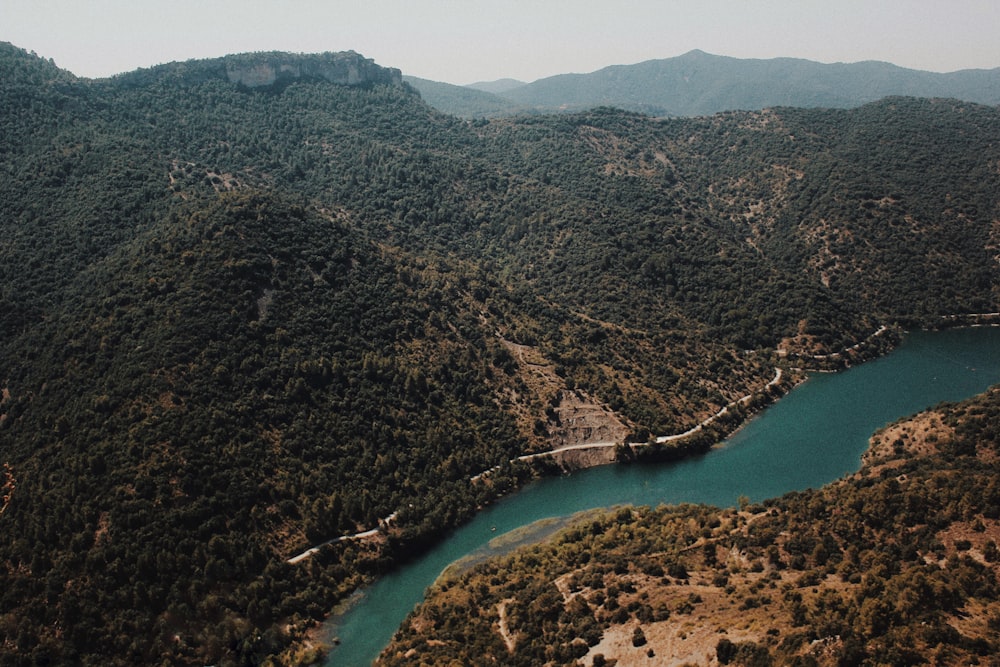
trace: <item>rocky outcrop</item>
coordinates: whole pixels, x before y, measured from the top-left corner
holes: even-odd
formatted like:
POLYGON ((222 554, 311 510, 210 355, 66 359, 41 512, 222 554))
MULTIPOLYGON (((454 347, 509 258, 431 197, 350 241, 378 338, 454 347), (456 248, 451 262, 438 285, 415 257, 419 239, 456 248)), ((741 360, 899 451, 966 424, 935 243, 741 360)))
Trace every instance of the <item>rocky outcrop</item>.
POLYGON ((377 85, 403 86, 401 70, 379 66, 372 60, 353 51, 316 54, 296 54, 281 52, 268 52, 231 55, 222 58, 171 63, 120 75, 110 80, 116 85, 126 87, 138 87, 161 83, 185 86, 198 85, 210 80, 223 79, 231 83, 251 89, 264 88, 300 80, 321 81, 350 86, 377 85))
POLYGON ((315 54, 310 55, 281 53, 249 54, 224 58, 226 76, 229 81, 250 88, 270 86, 280 82, 303 79, 322 80, 342 85, 386 84, 391 85, 402 85, 402 75, 398 69, 381 67, 372 60, 352 51, 347 52, 315 54))
POLYGON ((558 397, 558 406, 553 409, 554 419, 550 421, 550 440, 554 450, 562 447, 593 443, 624 442, 630 430, 613 411, 600 404, 580 391, 562 390, 558 397))

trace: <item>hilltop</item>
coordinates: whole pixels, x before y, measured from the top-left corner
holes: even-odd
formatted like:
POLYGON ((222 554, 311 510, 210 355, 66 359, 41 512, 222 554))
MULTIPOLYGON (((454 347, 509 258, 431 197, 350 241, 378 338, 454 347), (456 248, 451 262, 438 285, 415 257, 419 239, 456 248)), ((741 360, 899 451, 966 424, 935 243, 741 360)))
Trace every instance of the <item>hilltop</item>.
POLYGON ((196 85, 212 80, 226 81, 248 89, 267 88, 299 81, 318 81, 349 86, 402 85, 402 73, 397 69, 378 66, 371 60, 352 51, 336 53, 310 54, 295 54, 275 52, 241 54, 206 60, 194 60, 181 63, 171 63, 120 75, 112 78, 115 84, 125 86, 147 86, 157 82, 167 82, 177 85, 196 85))
MULTIPOLYGON (((20 48, 0 44, 0 463, 4 465, 0 552, 0 660, 7 663, 174 664, 293 662, 304 631, 359 584, 405 558, 536 472, 510 459, 593 437, 565 418, 574 408, 605 416, 601 432, 634 440, 686 431, 772 381, 776 366, 807 366, 817 356, 850 347, 883 327, 928 325, 947 314, 997 310, 997 210, 1000 110, 952 99, 889 98, 851 110, 771 109, 665 121, 607 107, 574 114, 469 122, 435 111, 397 73, 354 54, 253 54, 169 64, 104 80, 83 80, 20 48), (389 515, 395 518, 375 539, 334 541, 299 564, 286 562, 307 547, 373 529, 389 515), (469 481, 495 468, 487 483, 469 481)), ((703 448, 745 415, 734 410, 731 421, 688 447, 703 448)))

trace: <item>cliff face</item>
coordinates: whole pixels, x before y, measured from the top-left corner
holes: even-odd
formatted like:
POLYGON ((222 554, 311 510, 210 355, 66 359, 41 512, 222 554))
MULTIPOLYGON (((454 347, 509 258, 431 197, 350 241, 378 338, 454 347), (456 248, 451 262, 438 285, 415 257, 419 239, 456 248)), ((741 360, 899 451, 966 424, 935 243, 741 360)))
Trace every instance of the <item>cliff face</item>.
POLYGON ((139 87, 158 82, 167 82, 183 86, 196 85, 212 79, 224 79, 247 88, 260 88, 302 79, 309 80, 323 80, 340 85, 403 85, 401 71, 395 68, 381 67, 372 60, 353 51, 316 54, 296 54, 280 52, 252 53, 226 56, 222 58, 171 63, 120 75, 111 79, 115 84, 125 87, 139 87))
POLYGON ((393 68, 384 68, 354 51, 305 55, 281 53, 251 54, 224 58, 226 76, 230 82, 252 88, 267 86, 283 81, 302 79, 321 79, 333 83, 345 85, 381 84, 402 85, 402 76, 400 70, 393 68))

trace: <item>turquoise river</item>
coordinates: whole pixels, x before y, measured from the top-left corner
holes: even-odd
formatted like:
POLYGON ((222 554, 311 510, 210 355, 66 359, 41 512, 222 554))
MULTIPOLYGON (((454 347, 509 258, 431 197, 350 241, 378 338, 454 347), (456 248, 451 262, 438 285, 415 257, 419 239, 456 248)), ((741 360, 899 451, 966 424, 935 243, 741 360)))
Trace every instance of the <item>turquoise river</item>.
POLYGON ((464 558, 480 558, 510 547, 511 538, 497 538, 517 529, 527 533, 514 542, 534 541, 562 524, 551 520, 587 510, 623 504, 650 505, 689 502, 733 507, 742 495, 755 502, 796 490, 819 487, 856 470, 872 432, 891 422, 944 401, 956 401, 975 395, 1000 381, 1000 328, 966 328, 935 332, 914 332, 888 356, 837 374, 815 374, 710 452, 679 463, 605 466, 536 482, 486 509, 428 553, 383 578, 356 596, 348 611, 331 621, 327 631, 341 643, 329 654, 326 665, 338 667, 369 666, 413 607, 421 601, 425 590, 450 564, 464 558))

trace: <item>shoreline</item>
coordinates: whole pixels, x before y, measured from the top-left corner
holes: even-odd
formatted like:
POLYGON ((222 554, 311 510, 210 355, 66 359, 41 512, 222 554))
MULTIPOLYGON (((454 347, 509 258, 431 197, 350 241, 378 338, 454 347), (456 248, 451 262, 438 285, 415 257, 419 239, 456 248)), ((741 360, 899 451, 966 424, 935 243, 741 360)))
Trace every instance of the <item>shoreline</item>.
MULTIPOLYGON (((632 451, 636 449, 661 446, 667 443, 677 443, 705 432, 716 422, 730 414, 732 410, 749 405, 756 398, 767 398, 772 389, 780 386, 785 374, 782 368, 776 367, 774 376, 761 390, 747 394, 727 404, 714 414, 682 433, 658 436, 644 442, 623 442, 611 441, 568 445, 552 450, 523 455, 510 460, 509 464, 528 463, 548 458, 557 458, 564 454, 597 449, 607 449, 632 451)), ((323 547, 347 541, 365 539, 375 537, 387 530, 399 512, 394 512, 387 517, 379 520, 378 526, 356 533, 339 536, 314 545, 289 558, 284 561, 292 566, 300 563, 320 551, 323 547)), ((469 478, 469 482, 474 484, 485 479, 492 473, 500 469, 500 464, 469 478)), ((592 465, 574 466, 570 469, 577 470, 606 464, 597 463, 592 465)), ((744 424, 750 415, 739 415, 742 417, 736 430, 744 424)), ((607 463, 623 462, 616 457, 607 463)), ((768 401, 759 407, 765 406, 772 401, 768 401)))
MULTIPOLYGON (((787 371, 798 373, 835 372, 840 369, 829 371, 775 366, 775 376, 759 390, 745 395, 727 404, 701 422, 681 433, 655 436, 644 442, 626 442, 610 441, 569 445, 551 450, 522 455, 509 460, 506 465, 531 464, 536 474, 546 474, 545 468, 538 465, 548 459, 553 460, 560 471, 566 472, 610 464, 682 458, 718 445, 721 440, 739 430, 754 414, 782 396, 804 380, 800 380, 783 390, 779 389, 787 371), (736 414, 738 421, 733 428, 725 428, 714 434, 711 427, 731 414, 736 414), (586 460, 573 455, 601 449, 612 450, 613 456, 586 460), (715 442, 698 448, 696 436, 711 436, 715 442), (749 413, 741 414, 735 410, 748 407, 756 398, 765 402, 751 408, 749 413), (780 396, 770 396, 774 389, 781 390, 780 396)), ((289 565, 296 565, 306 560, 326 546, 348 541, 374 538, 386 532, 398 512, 394 512, 387 517, 379 520, 377 526, 360 532, 339 536, 311 546, 285 560, 289 565)), ((872 340, 883 335, 888 331, 896 331, 896 327, 882 325, 874 332, 849 348, 827 355, 816 355, 817 359, 842 359, 851 353, 862 349, 872 340)), ((471 484, 487 481, 490 475, 500 470, 504 464, 498 464, 469 478, 471 484)), ((986 316, 978 314, 946 316, 952 318, 986 316)))
MULTIPOLYGON (((657 436, 643 442, 622 442, 612 441, 569 445, 551 450, 518 456, 508 461, 508 466, 523 463, 531 464, 536 475, 546 473, 546 467, 537 465, 551 458, 560 472, 565 472, 612 464, 639 461, 673 460, 711 449, 743 427, 755 413, 781 397, 805 379, 801 379, 787 387, 781 387, 787 373, 835 373, 853 366, 852 361, 864 363, 895 349, 907 331, 898 324, 882 325, 875 331, 853 345, 836 352, 823 355, 795 355, 800 359, 844 364, 834 368, 815 368, 775 365, 775 375, 762 389, 745 395, 727 404, 714 414, 682 433, 657 436), (615 452, 611 458, 585 460, 572 455, 602 449, 615 452), (713 432, 710 427, 734 414, 738 421, 732 427, 713 432), (890 333, 888 346, 878 347, 873 354, 866 354, 868 344, 890 333), (696 436, 711 436, 713 443, 699 448, 696 436), (737 410, 751 405, 756 397, 763 402, 750 408, 750 412, 741 413, 737 410), (779 396, 772 395, 775 389, 782 391, 779 396)), ((399 512, 393 512, 372 528, 352 534, 342 535, 311 546, 285 560, 287 564, 296 565, 306 560, 326 546, 348 541, 370 539, 386 533, 399 512)), ((1000 312, 944 315, 938 318, 939 328, 926 321, 921 328, 928 330, 988 326, 1000 326, 1000 312)), ((504 464, 499 464, 468 478, 471 484, 487 481, 490 475, 502 468, 504 464)), ((788 358, 778 350, 779 358, 788 358)))
MULTIPOLYGON (((750 420, 748 419, 744 420, 743 421, 736 429, 741 428, 750 420)), ((550 467, 549 472, 553 471, 550 467)), ((964 327, 955 327, 958 328, 966 328, 964 327)), ((797 386, 797 382, 796 385, 791 385, 793 386, 797 386)), ((951 328, 949 327, 944 327, 947 328, 951 328)), ((366 585, 370 585, 372 584, 368 584, 366 585)), ((361 590, 363 590, 363 586, 361 590)))

